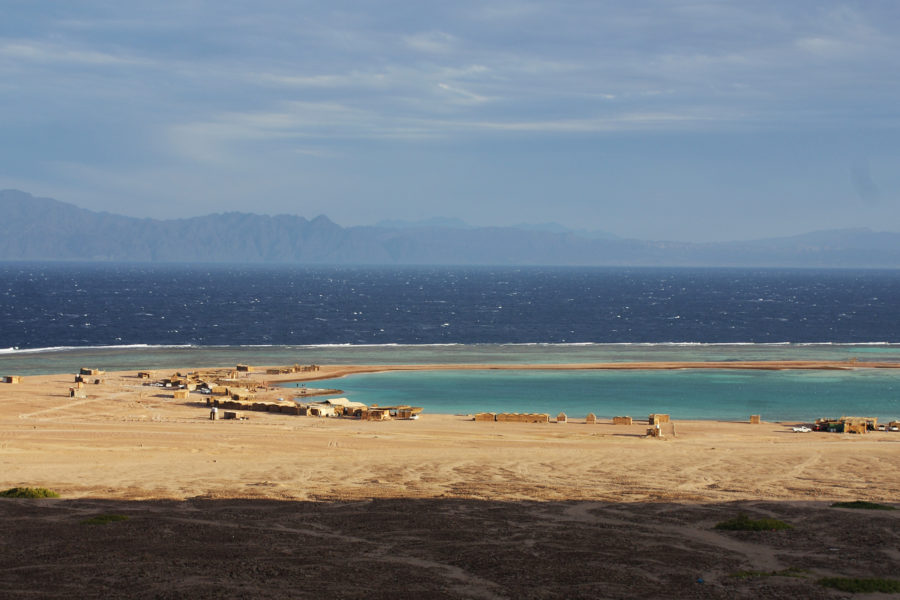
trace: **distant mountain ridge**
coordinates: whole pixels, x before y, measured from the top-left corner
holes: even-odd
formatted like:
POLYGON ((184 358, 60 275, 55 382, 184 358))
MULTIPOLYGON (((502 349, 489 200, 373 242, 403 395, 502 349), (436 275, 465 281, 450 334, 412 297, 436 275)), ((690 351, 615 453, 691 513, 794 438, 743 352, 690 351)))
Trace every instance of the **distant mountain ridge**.
POLYGON ((794 236, 739 242, 711 243, 662 242, 618 238, 601 232, 558 230, 554 224, 506 227, 472 227, 459 220, 434 219, 421 223, 383 222, 377 226, 341 227, 323 215, 310 220, 294 215, 271 216, 234 212, 171 220, 143 219, 91 211, 49 198, 39 198, 18 190, 0 190, 0 260, 163 262, 215 262, 390 265, 496 265, 822 267, 900 268, 900 234, 860 229, 847 229, 815 232, 794 236))

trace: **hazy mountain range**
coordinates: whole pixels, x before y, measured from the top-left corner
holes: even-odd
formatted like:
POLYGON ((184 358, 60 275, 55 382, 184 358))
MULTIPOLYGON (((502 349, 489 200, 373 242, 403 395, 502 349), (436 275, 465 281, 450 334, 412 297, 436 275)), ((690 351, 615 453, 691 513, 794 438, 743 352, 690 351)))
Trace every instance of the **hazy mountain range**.
POLYGON ((91 211, 51 199, 35 197, 19 190, 0 190, 0 261, 39 260, 153 262, 262 262, 307 264, 460 265, 584 265, 663 266, 900 267, 900 234, 860 229, 847 229, 815 232, 795 236, 738 242, 694 243, 624 239, 605 232, 574 231, 557 224, 525 224, 507 227, 473 227, 457 219, 433 219, 418 222, 385 221, 373 226, 341 227, 322 215, 311 220, 293 215, 268 216, 237 212, 171 220, 143 219, 91 211))

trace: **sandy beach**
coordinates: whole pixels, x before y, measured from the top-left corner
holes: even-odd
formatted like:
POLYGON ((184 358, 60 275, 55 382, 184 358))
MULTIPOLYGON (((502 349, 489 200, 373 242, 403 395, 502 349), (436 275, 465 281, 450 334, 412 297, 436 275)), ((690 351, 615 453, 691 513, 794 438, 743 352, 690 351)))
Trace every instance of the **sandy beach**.
MULTIPOLYGON (((104 597, 117 590, 131 597, 156 597, 170 588, 150 582, 159 567, 156 553, 163 552, 187 577, 198 565, 179 563, 202 535, 261 536, 282 547, 284 537, 314 548, 341 548, 366 564, 360 570, 376 580, 384 569, 419 573, 408 580, 386 577, 385 587, 362 590, 330 583, 315 589, 333 597, 673 597, 662 589, 690 591, 691 597, 779 597, 807 584, 802 578, 774 576, 736 579, 733 571, 802 568, 814 574, 839 572, 860 576, 900 572, 900 527, 896 512, 829 509, 838 499, 897 503, 900 498, 900 433, 875 431, 864 435, 791 432, 791 422, 759 424, 677 420, 677 437, 647 438, 645 421, 628 426, 584 423, 583 416, 571 415, 569 424, 477 423, 468 416, 423 414, 419 420, 375 422, 252 412, 248 420, 211 421, 202 395, 175 400, 170 390, 142 385, 135 373, 111 373, 98 385, 86 385, 86 398, 69 398, 73 374, 26 377, 20 384, 0 384, 0 487, 43 486, 61 494, 61 500, 1 500, 4 539, 44 544, 46 556, 22 551, 2 553, 0 595, 23 591, 38 567, 67 563, 66 552, 54 539, 84 540, 120 531, 130 556, 111 566, 108 580, 89 582, 78 576, 87 597, 104 597), (804 524, 804 535, 781 531, 763 540, 746 533, 713 532, 712 524, 739 512, 783 518, 804 524), (144 553, 148 576, 142 585, 116 587, 124 569, 144 553), (78 527, 78 518, 98 512, 131 514, 130 520, 97 528, 78 527), (837 531, 867 531, 881 543, 855 544, 837 531), (582 575, 602 556, 607 569, 584 582, 582 575), (496 565, 470 562, 472 544, 496 565), (656 596, 637 585, 639 574, 660 587, 656 596), (156 540, 152 523, 165 524, 172 538, 156 540), (39 543, 27 531, 56 531, 39 543), (552 571, 532 582, 537 567, 552 571), (548 555, 547 545, 561 545, 548 555)), ((220 587, 231 562, 219 555, 220 569, 167 597, 267 597, 285 593, 286 585, 240 567, 248 587, 220 587)), ((253 380, 310 380, 391 368, 458 368, 462 366, 323 367, 317 372, 278 376, 251 374, 253 380)), ((301 558, 238 540, 235 547, 242 565, 301 558)), ((60 567, 60 579, 47 578, 47 598, 72 593, 72 569, 60 567)), ((772 364, 766 368, 842 368, 842 362, 825 367, 772 364)), ((831 591, 816 588, 813 597, 834 597, 831 591)), ((300 577, 290 566, 282 578, 300 577)), ((285 395, 276 388, 261 394, 285 395)))

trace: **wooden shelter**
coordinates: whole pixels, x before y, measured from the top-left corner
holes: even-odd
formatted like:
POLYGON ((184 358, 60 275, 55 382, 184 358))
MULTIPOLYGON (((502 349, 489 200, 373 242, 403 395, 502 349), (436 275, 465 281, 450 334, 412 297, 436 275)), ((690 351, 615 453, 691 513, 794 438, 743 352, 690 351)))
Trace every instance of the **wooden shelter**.
POLYGON ((495 415, 498 422, 540 423, 550 423, 550 416, 546 413, 527 413, 523 414, 517 413, 499 413, 495 415))
POLYGON ((853 417, 843 416, 838 419, 816 419, 814 429, 820 431, 824 431, 840 433, 865 433, 868 431, 873 431, 877 429, 877 417, 853 417))
POLYGON ((239 401, 250 401, 254 399, 254 395, 248 389, 242 388, 228 388, 228 394, 232 400, 239 401))
POLYGON ((378 421, 390 419, 390 415, 388 410, 380 408, 372 408, 365 412, 363 419, 368 420, 374 420, 378 421))
POLYGON ((670 420, 670 415, 666 414, 650 414, 648 420, 650 425, 655 425, 664 423, 668 423, 670 420))
POLYGON ((399 406, 381 407, 389 412, 389 417, 401 420, 409 420, 418 418, 418 415, 423 411, 423 407, 413 407, 406 405, 397 405, 399 406))
POLYGON ((751 415, 750 417, 750 421, 748 421, 752 424, 760 424, 761 422, 761 416, 759 415, 751 415))
POLYGON ((309 416, 322 417, 332 417, 336 416, 335 411, 335 407, 331 405, 322 403, 323 404, 313 404, 308 406, 307 413, 309 416))
POLYGON ((588 413, 585 419, 585 423, 588 424, 595 424, 596 422, 596 415, 593 413, 588 413))
POLYGON ((22 381, 22 376, 11 375, 2 377, 4 383, 11 384, 20 384, 22 381))
POLYGON ((632 417, 628 416, 614 416, 613 419, 613 425, 632 425, 633 421, 632 417))
POLYGON ((496 413, 476 413, 473 419, 477 422, 496 422, 496 413))
POLYGON ((352 401, 346 398, 332 398, 324 402, 335 407, 335 413, 340 416, 359 417, 368 409, 367 405, 360 402, 352 401))
POLYGON ((854 433, 863 434, 870 430, 873 430, 877 428, 877 418, 861 417, 845 417, 840 418, 844 426, 843 432, 848 433, 854 433))
POLYGON ((567 423, 567 414, 562 412, 557 415, 556 420, 557 423, 567 423))

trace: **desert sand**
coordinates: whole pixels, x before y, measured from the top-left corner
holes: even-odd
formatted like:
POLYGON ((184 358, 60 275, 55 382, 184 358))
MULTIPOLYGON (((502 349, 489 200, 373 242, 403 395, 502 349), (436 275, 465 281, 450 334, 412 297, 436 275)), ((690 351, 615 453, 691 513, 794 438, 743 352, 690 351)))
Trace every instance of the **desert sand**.
MULTIPOLYGON (((900 496, 900 434, 892 432, 862 434, 792 433, 788 423, 677 422, 677 437, 645 438, 646 422, 617 427, 604 420, 590 425, 574 414, 566 424, 476 423, 468 416, 423 414, 418 421, 374 422, 251 412, 247 421, 211 421, 202 395, 176 401, 169 390, 144 386, 134 373, 115 373, 86 388, 87 398, 69 398, 72 374, 26 377, 21 384, 0 384, 0 487, 43 486, 62 494, 59 500, 1 500, 0 597, 38 591, 37 597, 434 597, 457 598, 692 597, 840 597, 814 583, 824 575, 887 576, 900 572, 900 511, 855 511, 829 507, 833 501, 863 499, 896 505, 900 496), (738 513, 787 519, 796 529, 780 532, 720 532, 711 526, 738 513), (129 519, 104 525, 83 525, 85 517, 117 513, 129 519)), ((319 372, 281 377, 309 380, 386 367, 323 367, 319 372)), ((251 378, 272 381, 277 377, 253 374, 251 378)), ((769 368, 811 368, 781 364, 769 368)))

